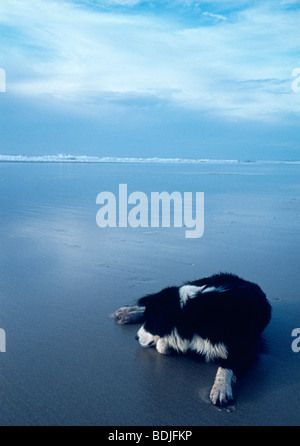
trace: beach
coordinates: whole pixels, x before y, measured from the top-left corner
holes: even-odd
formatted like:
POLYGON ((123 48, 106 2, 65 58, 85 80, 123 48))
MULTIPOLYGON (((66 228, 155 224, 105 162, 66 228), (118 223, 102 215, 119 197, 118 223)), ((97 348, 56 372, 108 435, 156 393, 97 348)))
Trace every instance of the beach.
POLYGON ((112 162, 102 163, 1 162, 0 167, 0 328, 5 331, 5 350, 0 353, 0 425, 5 426, 242 426, 292 426, 300 424, 299 373, 300 354, 292 350, 292 330, 300 325, 299 276, 299 225, 300 219, 299 164, 216 163, 212 164, 112 162), (224 408, 214 407, 209 400, 209 395, 218 364, 205 364, 191 357, 159 355, 154 349, 142 349, 134 338, 139 326, 119 326, 111 316, 118 307, 132 304, 140 297, 163 288, 210 275, 221 271, 231 272, 260 285, 272 305, 272 321, 263 333, 264 350, 246 376, 234 385, 235 402, 224 408), (149 197, 152 192, 204 192, 204 232, 202 237, 187 239, 184 227, 98 227, 96 217, 99 207, 95 200, 100 192, 108 191, 117 196, 120 184, 127 184, 128 193, 139 191, 149 197))

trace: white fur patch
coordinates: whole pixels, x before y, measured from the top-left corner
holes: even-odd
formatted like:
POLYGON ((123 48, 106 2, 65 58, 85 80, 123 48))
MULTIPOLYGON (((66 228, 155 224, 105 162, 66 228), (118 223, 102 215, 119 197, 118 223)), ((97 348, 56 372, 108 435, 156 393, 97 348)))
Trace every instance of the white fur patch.
POLYGON ((198 335, 194 335, 191 342, 190 346, 190 350, 196 351, 199 354, 205 356, 206 361, 212 361, 218 358, 227 359, 228 353, 226 346, 222 343, 212 344, 208 339, 204 339, 198 335))
POLYGON ((178 332, 176 328, 168 335, 163 337, 167 346, 173 349, 178 352, 185 353, 186 353, 190 346, 190 341, 181 337, 178 332))
POLYGON ((188 299, 195 297, 196 294, 204 289, 206 285, 199 287, 191 285, 185 285, 181 287, 180 286, 179 293, 181 309, 185 305, 188 299))
POLYGON ((221 293, 229 290, 227 289, 229 288, 225 288, 225 287, 221 285, 222 286, 215 287, 213 286, 205 288, 202 292, 202 294, 212 292, 216 292, 221 293))
POLYGON ((213 404, 225 404, 233 399, 232 385, 232 381, 235 381, 235 377, 232 370, 220 367, 219 366, 215 379, 214 384, 211 390, 210 395, 210 399, 213 404))
POLYGON ((202 293, 202 294, 215 291, 218 290, 216 287, 212 286, 213 287, 208 287, 203 290, 202 293))
POLYGON ((208 339, 204 339, 197 335, 194 335, 191 341, 180 336, 176 328, 175 328, 170 335, 163 337, 164 341, 164 349, 171 348, 180 353, 185 353, 189 350, 195 351, 199 354, 203 355, 207 361, 211 361, 215 359, 220 358, 227 359, 228 353, 226 346, 222 343, 212 344, 208 339))
POLYGON ((227 291, 227 289, 222 286, 217 287, 213 286, 209 286, 209 287, 206 285, 199 287, 192 285, 185 285, 179 288, 179 295, 181 308, 183 308, 186 303, 188 299, 194 298, 197 294, 198 293, 205 294, 203 293, 215 292, 219 292, 219 293, 227 291))

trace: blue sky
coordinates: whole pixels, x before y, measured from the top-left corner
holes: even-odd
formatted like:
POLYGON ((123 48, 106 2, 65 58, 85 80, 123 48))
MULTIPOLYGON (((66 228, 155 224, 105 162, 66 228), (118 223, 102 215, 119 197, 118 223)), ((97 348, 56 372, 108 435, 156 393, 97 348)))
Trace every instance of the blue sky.
POLYGON ((6 93, 0 93, 0 153, 37 155, 62 153, 107 156, 145 156, 240 159, 277 159, 300 160, 300 93, 292 92, 292 71, 300 65, 300 7, 298 1, 286 0, 234 1, 161 0, 153 1, 126 0, 6 0, 0 3, 0 67, 6 72, 6 93))

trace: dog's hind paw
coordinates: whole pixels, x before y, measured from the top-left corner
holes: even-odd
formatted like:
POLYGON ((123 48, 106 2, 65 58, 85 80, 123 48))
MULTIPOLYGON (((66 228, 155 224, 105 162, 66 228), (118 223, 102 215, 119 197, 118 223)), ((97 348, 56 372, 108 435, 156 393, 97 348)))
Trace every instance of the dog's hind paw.
POLYGON ((225 405, 229 403, 229 402, 233 400, 233 395, 231 383, 233 379, 233 373, 231 369, 225 369, 219 366, 213 386, 210 393, 210 398, 211 402, 215 405, 225 405))
POLYGON ((134 306, 127 306, 119 309, 115 312, 113 316, 117 323, 122 324, 133 324, 138 323, 143 321, 145 308, 144 307, 134 306))

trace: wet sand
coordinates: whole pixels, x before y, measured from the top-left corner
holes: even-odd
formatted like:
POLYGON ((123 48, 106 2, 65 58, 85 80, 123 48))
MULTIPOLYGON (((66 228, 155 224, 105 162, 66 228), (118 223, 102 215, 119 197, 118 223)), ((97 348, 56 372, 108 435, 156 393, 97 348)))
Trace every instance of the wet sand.
POLYGON ((292 330, 300 325, 299 280, 299 166, 169 166, 109 164, 105 165, 13 164, 0 164, 1 217, 0 224, 0 326, 6 332, 6 352, 0 353, 0 425, 35 425, 164 426, 233 426, 300 425, 299 370, 300 353, 292 352, 292 330), (230 271, 259 284, 266 293, 273 307, 272 321, 263 334, 264 351, 246 376, 234 386, 235 403, 226 408, 213 407, 208 397, 218 365, 200 363, 191 357, 159 355, 154 349, 142 349, 134 339, 138 326, 118 326, 110 317, 114 310, 162 287, 209 275, 220 271, 230 271), (203 238, 186 240, 184 228, 99 228, 96 224, 96 197, 99 192, 107 190, 116 194, 120 183, 127 183, 129 191, 205 191, 205 228, 203 238))

